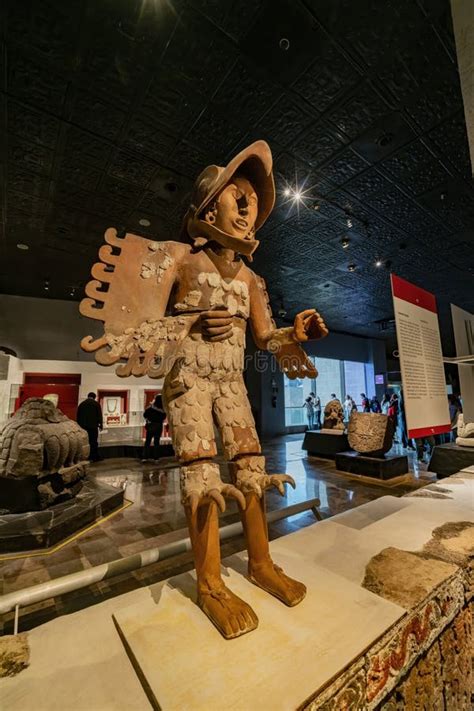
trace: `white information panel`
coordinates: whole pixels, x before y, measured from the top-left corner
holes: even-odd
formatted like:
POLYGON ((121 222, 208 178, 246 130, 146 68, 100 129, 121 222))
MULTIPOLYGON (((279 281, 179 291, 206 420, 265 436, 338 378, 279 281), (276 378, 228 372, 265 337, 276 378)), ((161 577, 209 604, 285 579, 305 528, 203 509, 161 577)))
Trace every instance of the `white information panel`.
POLYGON ((434 295, 394 275, 391 275, 392 289, 402 379, 405 410, 409 438, 414 438, 449 432, 451 428, 437 311, 434 295))

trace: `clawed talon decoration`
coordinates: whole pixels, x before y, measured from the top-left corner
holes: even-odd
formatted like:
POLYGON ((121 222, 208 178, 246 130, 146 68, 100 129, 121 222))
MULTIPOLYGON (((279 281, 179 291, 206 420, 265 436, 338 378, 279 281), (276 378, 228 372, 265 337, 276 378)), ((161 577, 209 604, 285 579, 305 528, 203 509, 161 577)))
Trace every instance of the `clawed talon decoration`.
POLYGON ((246 504, 244 496, 240 490, 231 484, 226 484, 221 480, 218 465, 207 462, 201 462, 182 467, 181 474, 182 502, 184 506, 189 506, 193 515, 195 514, 199 506, 212 502, 215 502, 220 511, 224 512, 226 508, 225 498, 235 498, 242 509, 245 509, 246 504))
POLYGON ((260 456, 251 456, 236 460, 230 464, 230 469, 233 481, 236 487, 244 494, 255 493, 261 499, 265 490, 273 486, 277 489, 281 496, 285 496, 285 491, 284 484, 290 484, 295 490, 296 486, 294 479, 290 475, 284 474, 267 474, 264 467, 265 463, 264 457, 260 456))

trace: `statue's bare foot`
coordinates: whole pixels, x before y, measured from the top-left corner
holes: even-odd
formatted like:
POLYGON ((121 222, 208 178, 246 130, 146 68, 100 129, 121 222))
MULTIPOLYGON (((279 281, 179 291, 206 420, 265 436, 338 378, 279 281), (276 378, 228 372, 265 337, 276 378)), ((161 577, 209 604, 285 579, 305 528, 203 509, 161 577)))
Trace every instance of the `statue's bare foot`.
POLYGON ((236 638, 257 628, 258 624, 258 618, 250 606, 233 593, 220 581, 220 585, 212 589, 201 589, 198 593, 198 603, 203 611, 226 639, 236 638))
POLYGON ((300 603, 306 595, 306 585, 287 576, 280 567, 275 564, 269 557, 268 560, 255 564, 249 563, 249 578, 252 582, 279 599, 289 606, 294 606, 300 603))

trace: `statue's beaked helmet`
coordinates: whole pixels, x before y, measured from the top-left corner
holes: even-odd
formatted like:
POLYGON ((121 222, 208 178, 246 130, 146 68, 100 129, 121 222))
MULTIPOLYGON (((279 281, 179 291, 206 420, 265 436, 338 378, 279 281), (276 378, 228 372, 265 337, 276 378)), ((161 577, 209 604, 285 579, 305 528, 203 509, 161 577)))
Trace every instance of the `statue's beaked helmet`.
POLYGON ((264 140, 258 140, 243 150, 230 161, 226 167, 212 165, 205 168, 198 177, 194 185, 190 207, 185 216, 182 229, 182 237, 189 237, 196 247, 201 247, 209 241, 214 241, 250 258, 259 243, 254 237, 244 239, 230 235, 220 230, 213 225, 205 221, 204 216, 205 210, 219 193, 229 182, 235 174, 247 178, 252 185, 258 197, 258 212, 255 224, 255 232, 263 225, 273 208, 275 200, 275 188, 272 170, 272 157, 270 148, 264 140))

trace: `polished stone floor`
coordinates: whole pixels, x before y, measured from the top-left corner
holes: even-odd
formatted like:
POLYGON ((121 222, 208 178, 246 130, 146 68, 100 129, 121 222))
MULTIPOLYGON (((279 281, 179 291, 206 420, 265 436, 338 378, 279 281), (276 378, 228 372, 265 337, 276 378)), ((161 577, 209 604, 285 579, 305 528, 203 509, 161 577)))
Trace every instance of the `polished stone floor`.
MULTIPOLYGON (((91 473, 97 480, 125 490, 125 498, 132 504, 79 535, 55 552, 11 558, 0 557, 1 585, 0 594, 4 594, 129 555, 185 537, 187 532, 179 495, 179 472, 173 459, 166 459, 154 464, 145 464, 133 459, 108 459, 91 466, 91 473)), ((426 471, 426 464, 417 462, 412 452, 408 451, 410 474, 387 482, 367 479, 337 471, 333 461, 308 456, 301 448, 302 435, 290 435, 265 442, 263 446, 269 472, 291 474, 296 480, 296 490, 289 488, 283 498, 275 491, 267 493, 267 509, 271 510, 315 498, 321 499, 320 511, 323 517, 328 517, 388 494, 398 496, 436 480, 436 475, 426 471)), ((191 553, 185 553, 128 574, 30 606, 22 611, 20 629, 25 630, 57 616, 71 612, 104 599, 182 572, 193 567, 191 553)), ((275 538, 315 522, 310 511, 270 525, 270 537, 275 538)), ((223 544, 221 553, 225 556, 245 548, 243 537, 237 537, 223 544)), ((227 511, 220 516, 222 525, 238 520, 237 507, 230 501, 227 511)), ((4 621, 3 632, 11 631, 12 615, 8 615, 4 621)), ((226 465, 222 463, 222 478, 228 479, 226 465)), ((406 453, 397 445, 399 453, 406 453)))

